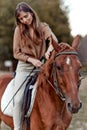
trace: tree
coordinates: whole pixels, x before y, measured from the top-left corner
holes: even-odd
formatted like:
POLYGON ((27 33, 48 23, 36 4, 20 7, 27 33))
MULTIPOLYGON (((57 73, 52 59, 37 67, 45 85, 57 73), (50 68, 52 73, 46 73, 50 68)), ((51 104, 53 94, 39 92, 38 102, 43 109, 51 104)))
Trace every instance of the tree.
MULTIPOLYGON (((71 39, 72 38, 70 34, 70 30, 67 15, 66 17, 66 12, 60 8, 60 1, 58 0, 40 0, 24 0, 24 1, 28 3, 35 9, 41 20, 47 22, 52 29, 55 34, 60 42, 62 41, 70 43, 71 39)), ((13 56, 12 52, 13 54, 13 36, 15 25, 15 19, 14 14, 15 8, 18 3, 22 1, 22 0, 1 0, 0 3, 0 53, 1 51, 0 56, 1 56, 0 60, 3 61, 9 59, 14 60, 13 56)))
POLYGON ((70 43, 72 39, 71 35, 70 34, 70 30, 67 16, 66 11, 61 9, 61 6, 62 2, 58 0, 53 0, 55 1, 51 0, 47 0, 49 1, 45 0, 44 1, 38 0, 33 1, 35 0, 32 1, 34 2, 31 2, 32 7, 34 8, 39 15, 41 20, 44 21, 46 21, 50 26, 58 38, 59 40, 59 42, 64 41, 64 42, 68 42, 70 43))

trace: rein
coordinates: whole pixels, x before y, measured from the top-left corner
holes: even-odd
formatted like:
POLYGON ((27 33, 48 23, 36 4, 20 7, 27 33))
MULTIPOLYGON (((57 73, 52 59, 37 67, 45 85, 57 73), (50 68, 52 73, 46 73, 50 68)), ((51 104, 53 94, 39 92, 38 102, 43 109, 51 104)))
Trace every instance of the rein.
MULTIPOLYGON (((46 79, 47 81, 54 90, 55 90, 56 94, 58 94, 62 101, 65 101, 66 97, 65 96, 61 90, 58 84, 56 73, 56 67, 55 62, 53 62, 53 68, 52 72, 54 84, 54 86, 49 79, 46 79)), ((63 52, 61 52, 56 54, 54 57, 54 59, 55 61, 55 57, 56 58, 61 55, 74 55, 78 56, 78 53, 74 51, 69 52, 67 51, 63 52)))

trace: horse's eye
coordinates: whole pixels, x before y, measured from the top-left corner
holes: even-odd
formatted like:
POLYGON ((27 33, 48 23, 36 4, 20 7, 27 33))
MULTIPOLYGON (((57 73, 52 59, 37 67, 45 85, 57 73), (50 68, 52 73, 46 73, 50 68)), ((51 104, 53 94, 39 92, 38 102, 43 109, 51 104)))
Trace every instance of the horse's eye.
POLYGON ((81 77, 81 73, 79 71, 78 73, 79 77, 81 77))
POLYGON ((79 77, 82 77, 81 70, 78 71, 79 77))
POLYGON ((78 89, 80 87, 81 83, 81 81, 85 78, 80 76, 82 75, 80 75, 78 83, 78 89))
POLYGON ((83 79, 85 78, 80 78, 78 82, 78 89, 80 87, 82 79, 83 79))

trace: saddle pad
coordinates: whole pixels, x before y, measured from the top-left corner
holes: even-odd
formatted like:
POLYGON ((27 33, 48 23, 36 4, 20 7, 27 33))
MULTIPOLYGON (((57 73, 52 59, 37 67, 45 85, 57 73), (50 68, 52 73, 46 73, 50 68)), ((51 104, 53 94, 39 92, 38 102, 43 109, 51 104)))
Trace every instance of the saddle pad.
MULTIPOLYGON (((14 94, 13 93, 14 79, 13 79, 9 82, 8 86, 7 86, 5 91, 2 97, 1 102, 1 109, 4 114, 12 117, 13 115, 13 100, 14 94)), ((33 108, 34 103, 36 95, 37 89, 37 81, 34 85, 30 86, 30 89, 32 89, 31 102, 30 107, 28 111, 27 116, 29 117, 33 108)))
POLYGON ((1 109, 4 114, 9 116, 13 116, 13 91, 14 79, 12 79, 7 86, 1 100, 1 109))

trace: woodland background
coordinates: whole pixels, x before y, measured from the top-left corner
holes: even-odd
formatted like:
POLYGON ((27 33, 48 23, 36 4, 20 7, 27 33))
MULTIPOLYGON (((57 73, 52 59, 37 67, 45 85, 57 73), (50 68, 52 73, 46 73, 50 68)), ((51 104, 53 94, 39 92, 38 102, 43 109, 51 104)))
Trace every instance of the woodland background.
MULTIPOLYGON (((69 44, 71 43, 73 38, 70 33, 71 29, 70 29, 67 15, 69 10, 68 11, 68 7, 64 7, 63 4, 62 0, 23 0, 28 3, 29 3, 30 6, 36 11, 39 16, 41 21, 47 22, 57 37, 59 42, 63 41, 64 42, 68 42, 69 44)), ((15 26, 15 18, 14 14, 16 6, 19 2, 22 2, 22 0, 0 0, 0 69, 2 69, 4 65, 4 61, 9 60, 11 60, 13 62, 16 60, 13 57, 13 37, 15 26)))

